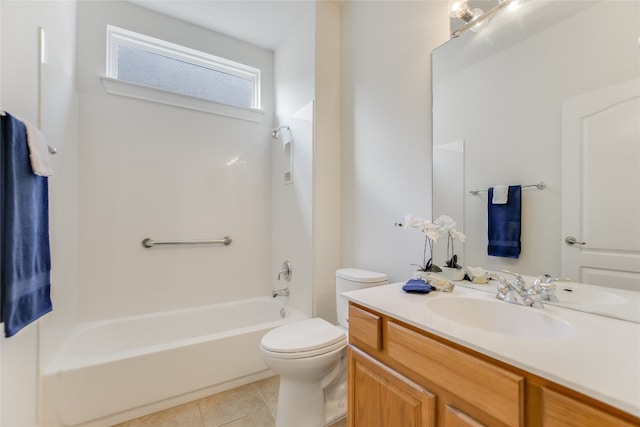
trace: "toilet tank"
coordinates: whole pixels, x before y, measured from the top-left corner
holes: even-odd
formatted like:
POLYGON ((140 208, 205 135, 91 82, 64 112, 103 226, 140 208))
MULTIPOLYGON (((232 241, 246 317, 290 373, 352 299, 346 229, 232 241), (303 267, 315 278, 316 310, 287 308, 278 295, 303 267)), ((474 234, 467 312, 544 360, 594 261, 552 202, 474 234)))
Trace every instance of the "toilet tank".
POLYGON ((336 271, 336 305, 339 324, 348 329, 348 300, 340 294, 344 292, 387 284, 388 279, 386 274, 353 268, 344 268, 336 271))

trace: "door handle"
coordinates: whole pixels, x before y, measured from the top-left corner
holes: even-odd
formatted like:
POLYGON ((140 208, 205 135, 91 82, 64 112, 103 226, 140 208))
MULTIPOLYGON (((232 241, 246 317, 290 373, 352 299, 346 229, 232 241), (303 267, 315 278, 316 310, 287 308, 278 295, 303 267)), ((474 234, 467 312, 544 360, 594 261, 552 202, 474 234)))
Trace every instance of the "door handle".
POLYGON ((578 241, 577 240, 575 237, 571 236, 568 236, 565 238, 565 242, 570 245, 586 245, 586 242, 582 242, 578 241))

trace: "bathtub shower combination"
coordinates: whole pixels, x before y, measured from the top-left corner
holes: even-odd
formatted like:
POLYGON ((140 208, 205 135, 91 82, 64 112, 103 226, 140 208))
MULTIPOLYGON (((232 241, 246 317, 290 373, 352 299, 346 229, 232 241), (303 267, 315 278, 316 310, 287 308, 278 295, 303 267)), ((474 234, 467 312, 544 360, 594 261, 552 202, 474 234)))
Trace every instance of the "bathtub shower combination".
POLYGON ((54 418, 59 425, 107 425, 114 415, 174 398, 246 378, 269 374, 259 350, 261 338, 271 329, 307 317, 294 309, 282 306, 282 302, 269 298, 256 298, 203 307, 113 320, 93 322, 79 325, 69 337, 43 373, 43 401, 47 418, 54 418))

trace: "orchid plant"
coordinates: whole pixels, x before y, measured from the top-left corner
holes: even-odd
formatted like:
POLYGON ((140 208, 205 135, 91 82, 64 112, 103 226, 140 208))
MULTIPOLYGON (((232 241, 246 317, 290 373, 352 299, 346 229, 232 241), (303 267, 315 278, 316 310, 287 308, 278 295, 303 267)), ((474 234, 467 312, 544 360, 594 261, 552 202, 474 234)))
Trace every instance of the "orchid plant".
POLYGON ((425 234, 425 240, 423 256, 423 265, 411 264, 418 266, 420 271, 430 271, 439 272, 442 270, 439 267, 433 264, 432 256, 433 252, 433 243, 441 236, 440 231, 440 226, 427 219, 419 218, 410 215, 406 215, 403 220, 405 230, 410 228, 418 230, 425 234), (429 257, 427 260, 427 248, 429 248, 429 257))
POLYGON ((453 241, 456 238, 464 243, 465 235, 455 229, 456 223, 450 216, 442 215, 432 222, 430 219, 418 218, 411 215, 406 215, 403 220, 405 230, 410 228, 418 230, 425 234, 425 240, 422 265, 412 264, 419 267, 420 271, 442 272, 441 268, 433 263, 433 244, 436 240, 446 233, 448 239, 447 246, 447 259, 446 263, 447 267, 457 268, 461 268, 457 263, 457 255, 454 254, 453 241), (427 259, 427 248, 429 248, 429 256, 427 259))
POLYGON ((466 237, 464 234, 456 229, 456 223, 450 216, 442 215, 434 222, 441 225, 440 231, 447 234, 447 253, 446 266, 450 268, 455 268, 459 269, 462 268, 457 262, 457 254, 455 254, 454 245, 454 240, 457 239, 464 243, 466 237))

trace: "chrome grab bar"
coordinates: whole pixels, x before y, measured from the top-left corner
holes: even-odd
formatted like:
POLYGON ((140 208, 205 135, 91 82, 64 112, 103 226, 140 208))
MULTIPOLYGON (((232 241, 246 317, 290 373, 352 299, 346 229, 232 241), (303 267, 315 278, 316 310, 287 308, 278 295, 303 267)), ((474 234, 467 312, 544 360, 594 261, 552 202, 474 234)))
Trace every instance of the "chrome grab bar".
POLYGON ((212 244, 222 244, 227 245, 231 244, 232 240, 229 236, 226 236, 221 239, 207 240, 189 240, 183 241, 175 240, 159 241, 155 241, 149 238, 143 239, 141 243, 144 248, 151 248, 157 245, 189 245, 212 244))

